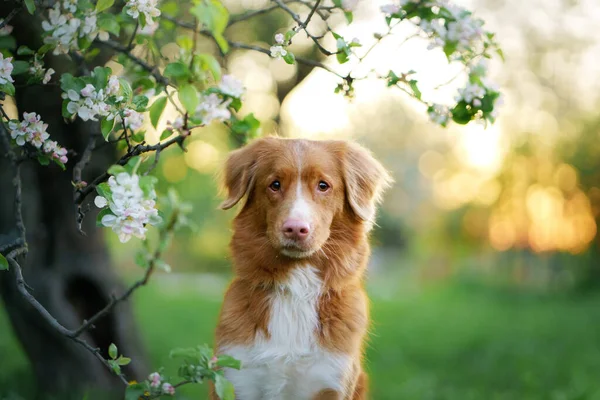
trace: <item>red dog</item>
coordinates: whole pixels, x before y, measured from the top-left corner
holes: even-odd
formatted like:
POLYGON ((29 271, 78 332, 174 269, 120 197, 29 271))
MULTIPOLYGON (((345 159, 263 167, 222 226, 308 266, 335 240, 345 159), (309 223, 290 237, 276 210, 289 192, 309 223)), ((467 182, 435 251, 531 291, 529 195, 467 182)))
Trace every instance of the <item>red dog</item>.
POLYGON ((226 377, 233 383, 237 400, 268 400, 367 399, 367 378, 361 366, 363 346, 368 326, 368 301, 363 285, 363 276, 370 252, 367 236, 374 222, 376 205, 391 180, 384 168, 362 146, 342 141, 317 141, 271 138, 258 140, 231 154, 226 164, 225 185, 229 195, 220 208, 229 209, 246 196, 246 200, 235 220, 231 248, 236 276, 226 293, 216 333, 216 351, 242 360, 242 370, 225 370, 226 377))

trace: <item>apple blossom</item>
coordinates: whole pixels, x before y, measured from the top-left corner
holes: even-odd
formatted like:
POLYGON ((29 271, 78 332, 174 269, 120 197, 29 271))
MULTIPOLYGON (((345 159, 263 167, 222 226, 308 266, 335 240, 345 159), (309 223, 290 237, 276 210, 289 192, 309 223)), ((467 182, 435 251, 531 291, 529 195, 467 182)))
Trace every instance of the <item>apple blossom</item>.
POLYGON ((281 46, 280 45, 276 46, 272 46, 270 49, 270 53, 271 57, 276 58, 281 58, 287 55, 287 51, 281 46))
POLYGON ((173 396, 175 393, 175 388, 169 383, 165 383, 162 385, 162 389, 163 393, 173 396))
POLYGON ((1 52, 0 55, 0 84, 5 84, 9 82, 15 82, 11 76, 13 69, 12 61, 12 57, 5 58, 1 52))
POLYGON ((241 97, 245 90, 243 84, 240 80, 236 78, 232 75, 224 75, 221 80, 219 87, 222 93, 228 95, 232 97, 239 98, 241 97))

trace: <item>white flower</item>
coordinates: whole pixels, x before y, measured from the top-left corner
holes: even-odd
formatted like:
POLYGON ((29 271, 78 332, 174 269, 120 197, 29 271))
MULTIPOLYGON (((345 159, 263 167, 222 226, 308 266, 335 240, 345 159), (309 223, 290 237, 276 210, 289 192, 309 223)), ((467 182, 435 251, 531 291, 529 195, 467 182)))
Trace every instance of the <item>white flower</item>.
POLYGON ((92 15, 85 17, 83 26, 81 30, 80 35, 81 37, 86 36, 88 36, 94 33, 97 29, 97 19, 96 15, 92 15))
POLYGON ((95 88, 93 85, 89 84, 87 84, 82 90, 81 88, 80 94, 84 97, 90 97, 95 94, 95 88))
POLYGON ((227 107, 231 103, 231 99, 229 99, 224 102, 222 100, 216 93, 212 93, 206 96, 200 96, 200 103, 196 109, 196 113, 202 120, 203 124, 207 125, 214 120, 223 121, 231 118, 231 113, 227 107))
POLYGON ((154 372, 149 375, 148 379, 151 381, 150 386, 155 388, 160 386, 161 378, 159 373, 155 372, 154 372))
POLYGON ((159 23, 160 22, 156 21, 151 24, 146 24, 143 28, 139 29, 138 33, 142 35, 146 35, 151 36, 155 33, 159 26, 159 23))
POLYGON ((283 44, 285 39, 285 36, 281 33, 277 33, 274 38, 276 43, 279 44, 283 44))
POLYGON ((140 13, 144 14, 147 24, 153 24, 152 18, 160 16, 161 14, 160 10, 157 7, 157 0, 129 0, 126 4, 125 8, 127 8, 127 13, 134 18, 138 18, 140 13))
POLYGON ((0 84, 5 84, 9 82, 14 82, 13 78, 11 76, 13 69, 12 61, 12 57, 9 57, 5 59, 2 53, 0 53, 0 84))
POLYGON ((270 49, 270 53, 271 57, 275 58, 279 58, 283 57, 287 55, 287 51, 281 46, 272 46, 270 49))
POLYGON ((222 93, 236 98, 240 98, 245 90, 242 82, 236 78, 232 75, 224 75, 219 85, 219 89, 220 89, 222 93))
POLYGON ((390 15, 398 13, 400 11, 400 7, 398 4, 390 3, 391 4, 387 4, 380 7, 381 11, 382 12, 387 15, 390 15))
POLYGON ((169 383, 165 383, 162 385, 162 389, 163 393, 173 396, 175 393, 175 388, 169 383))
MULTIPOLYGON (((12 32, 13 28, 11 25, 5 24, 0 30, 0 37, 9 35, 12 32)), ((4 19, 0 19, 0 23, 4 22, 4 19)))
POLYGON ((117 95, 120 89, 120 83, 117 76, 113 75, 111 75, 108 81, 106 93, 107 96, 117 95))
MULTIPOLYGON (((120 241, 124 243, 131 239, 131 237, 145 238, 147 229, 146 224, 154 225, 160 222, 160 218, 156 209, 154 199, 157 193, 148 193, 149 197, 145 198, 142 190, 139 185, 139 177, 125 172, 109 178, 108 184, 111 190, 111 198, 95 199, 95 205, 101 208, 106 207, 105 200, 109 207, 111 214, 104 215, 101 221, 102 225, 109 227, 118 235, 120 241)), ((156 380, 160 383, 160 376, 150 375, 152 381, 156 380)))
POLYGON ((456 100, 459 101, 463 100, 467 103, 471 103, 475 99, 480 99, 484 97, 486 93, 485 88, 479 85, 470 83, 464 88, 459 90, 459 94, 456 96, 456 100))
POLYGON ((108 203, 107 199, 101 196, 96 196, 94 200, 94 204, 99 208, 103 208, 107 206, 108 204, 108 203))
POLYGON ((43 79, 43 84, 46 84, 51 80, 51 76, 55 73, 54 69, 50 68, 45 72, 43 79))
POLYGON ((449 121, 450 117, 450 111, 448 107, 438 104, 433 104, 428 114, 432 121, 440 125, 445 125, 449 121))
POLYGON ((59 146, 56 141, 49 140, 49 134, 46 132, 48 125, 43 122, 40 116, 34 113, 29 113, 23 112, 23 121, 10 121, 8 125, 12 140, 13 138, 18 146, 23 146, 28 143, 48 155, 64 164, 68 161, 67 154, 67 150, 59 146))
POLYGON ((184 124, 184 121, 182 117, 177 117, 173 123, 171 123, 172 128, 175 129, 179 129, 183 128, 184 124))
POLYGON ((342 0, 341 3, 342 8, 344 11, 348 11, 350 12, 355 10, 359 0, 342 0))
POLYGON ((139 129, 143 126, 144 118, 143 114, 139 113, 131 109, 127 109, 123 112, 124 116, 124 126, 129 129, 135 131, 139 129))

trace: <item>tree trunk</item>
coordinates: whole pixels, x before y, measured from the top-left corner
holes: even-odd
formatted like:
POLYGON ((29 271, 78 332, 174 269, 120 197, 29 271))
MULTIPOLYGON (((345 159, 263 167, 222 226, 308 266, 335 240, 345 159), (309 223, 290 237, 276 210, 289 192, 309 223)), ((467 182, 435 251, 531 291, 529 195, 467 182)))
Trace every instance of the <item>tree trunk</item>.
MULTIPOLYGON (((81 156, 90 136, 99 130, 97 123, 65 124, 61 114, 61 99, 59 86, 36 86, 17 88, 16 102, 20 116, 25 111, 38 113, 47 124, 51 139, 77 153, 70 154, 66 172, 55 166, 40 166, 34 161, 27 161, 22 165, 23 207, 29 250, 26 260, 21 260, 25 279, 35 297, 61 324, 71 329, 75 328, 105 305, 113 293, 117 294, 124 289, 113 271, 101 230, 95 227, 96 212, 89 212, 82 227, 87 236, 78 233, 76 221, 76 208, 73 203, 72 169, 81 156)), ((0 273, 0 292, 15 333, 30 361, 38 384, 38 398, 42 399, 54 395, 62 399, 81 399, 83 392, 93 388, 89 398, 96 398, 92 393, 103 391, 102 399, 121 398, 116 393, 123 393, 124 385, 113 375, 90 353, 79 345, 55 332, 23 298, 16 289, 14 273, 0 273)), ((129 379, 140 379, 147 374, 146 358, 136 331, 130 304, 120 304, 114 311, 96 324, 95 328, 81 336, 92 345, 101 349, 105 356, 110 343, 116 343, 120 352, 134 361, 122 370, 129 379)), ((0 158, 0 243, 9 242, 17 237, 14 215, 12 169, 4 157, 0 158)), ((40 22, 22 10, 10 23, 19 45, 26 45, 34 49, 41 45, 40 22)), ((94 153, 92 161, 84 172, 83 180, 90 181, 105 170, 115 158, 114 150, 108 145, 94 153)), ((46 57, 46 66, 56 69, 55 79, 63 72, 76 69, 74 63, 66 57, 46 57)), ((1 2, 0 15, 7 15, 16 4, 11 2, 1 2)))

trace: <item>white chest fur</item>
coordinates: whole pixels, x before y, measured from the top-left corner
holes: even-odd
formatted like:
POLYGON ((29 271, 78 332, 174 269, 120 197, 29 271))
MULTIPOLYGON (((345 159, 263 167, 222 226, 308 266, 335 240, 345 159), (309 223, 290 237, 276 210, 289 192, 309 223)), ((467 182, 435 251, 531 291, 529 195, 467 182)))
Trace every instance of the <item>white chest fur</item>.
POLYGON ((270 317, 268 327, 270 337, 266 338, 262 332, 257 333, 254 343, 249 346, 234 345, 223 348, 222 352, 243 361, 241 371, 226 370, 226 377, 233 383, 238 400, 308 400, 324 388, 343 392, 345 377, 351 369, 351 358, 346 355, 327 351, 321 348, 316 339, 316 330, 320 327, 317 308, 322 291, 322 282, 313 266, 303 266, 291 271, 286 282, 281 284, 270 297, 270 317))

